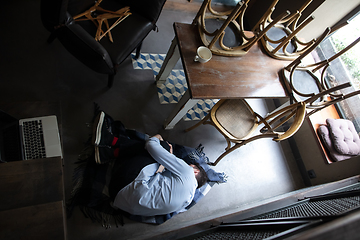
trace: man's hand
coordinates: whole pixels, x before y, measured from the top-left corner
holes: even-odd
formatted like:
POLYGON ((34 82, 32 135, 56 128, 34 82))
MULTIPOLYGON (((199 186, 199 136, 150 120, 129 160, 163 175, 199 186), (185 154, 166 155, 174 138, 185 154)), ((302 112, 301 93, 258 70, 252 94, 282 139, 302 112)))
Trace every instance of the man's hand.
POLYGON ((170 151, 171 155, 173 152, 173 146, 169 143, 167 142, 170 147, 169 153, 170 151))
MULTIPOLYGON (((161 141, 164 141, 161 135, 159 134, 155 134, 157 135, 152 136, 157 138, 161 141)), ((173 146, 169 143, 167 141, 167 143, 170 147, 170 151, 169 151, 172 155, 173 151, 173 146)))
POLYGON ((157 173, 162 173, 164 171, 165 167, 162 165, 161 164, 156 172, 157 173))

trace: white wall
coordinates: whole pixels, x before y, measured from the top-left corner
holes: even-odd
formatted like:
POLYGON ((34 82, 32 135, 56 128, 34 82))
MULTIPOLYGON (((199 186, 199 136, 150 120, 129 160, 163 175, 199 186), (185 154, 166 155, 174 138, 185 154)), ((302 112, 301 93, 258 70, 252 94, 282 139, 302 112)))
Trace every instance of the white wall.
POLYGON ((298 36, 308 41, 312 39, 316 38, 321 34, 322 34, 327 27, 331 27, 343 18, 360 4, 360 0, 327 0, 321 4, 312 14, 315 18, 312 22, 308 24, 305 28, 298 33, 298 36))

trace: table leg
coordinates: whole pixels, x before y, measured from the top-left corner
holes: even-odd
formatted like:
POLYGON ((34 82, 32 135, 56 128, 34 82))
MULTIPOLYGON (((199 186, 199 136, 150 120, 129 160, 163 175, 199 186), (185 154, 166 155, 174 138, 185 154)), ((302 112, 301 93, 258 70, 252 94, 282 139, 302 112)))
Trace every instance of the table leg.
POLYGON ((198 99, 191 99, 190 96, 190 92, 191 91, 187 90, 175 107, 167 119, 165 120, 164 125, 164 129, 169 130, 174 128, 174 127, 188 111, 189 110, 200 100, 198 99))
POLYGON ((160 83, 164 83, 172 70, 178 61, 180 57, 180 55, 179 51, 176 36, 172 41, 172 43, 166 55, 165 59, 157 76, 156 77, 156 81, 160 83))

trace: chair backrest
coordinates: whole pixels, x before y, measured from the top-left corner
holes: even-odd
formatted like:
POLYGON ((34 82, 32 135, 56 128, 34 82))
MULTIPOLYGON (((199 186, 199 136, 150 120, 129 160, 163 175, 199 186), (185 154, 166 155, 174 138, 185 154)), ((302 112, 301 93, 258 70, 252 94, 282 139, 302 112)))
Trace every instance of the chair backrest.
POLYGON ((293 120, 289 128, 284 132, 280 132, 273 140, 277 141, 281 141, 286 139, 292 136, 298 131, 302 124, 305 118, 329 106, 351 97, 353 97, 360 94, 360 90, 351 92, 351 93, 345 95, 339 94, 326 98, 327 100, 316 102, 316 100, 321 99, 333 92, 335 92, 344 88, 350 87, 352 85, 349 83, 345 83, 329 89, 328 89, 317 94, 313 96, 302 102, 296 102, 278 110, 270 114, 262 121, 265 125, 263 132, 266 130, 268 132, 276 132, 276 128, 277 129, 286 123, 291 119, 293 120))
MULTIPOLYGON (((214 54, 225 56, 241 56, 246 54, 252 46, 256 44, 266 33, 271 28, 291 12, 286 12, 274 19, 271 23, 265 26, 259 24, 269 18, 270 11, 267 11, 261 18, 261 19, 251 32, 245 31, 244 24, 244 16, 250 0, 239 1, 233 9, 222 11, 217 11, 212 8, 212 0, 204 0, 202 5, 192 23, 198 26, 200 37, 204 45, 208 47, 214 54), (233 29, 234 36, 233 36, 226 41, 227 35, 225 31, 229 29, 233 29), (226 46, 225 42, 231 43, 235 46, 226 46), (217 25, 221 22, 221 26, 217 25), (208 29, 216 29, 211 31, 208 29)), ((273 6, 274 5, 280 0, 274 0, 273 6)))
POLYGON ((308 116, 309 116, 329 106, 349 98, 357 95, 360 94, 360 90, 354 91, 344 95, 345 94, 339 93, 341 94, 335 94, 329 95, 332 93, 348 87, 352 86, 350 82, 348 82, 328 89, 313 96, 304 101, 308 110, 307 115, 308 116), (316 100, 321 98, 326 100, 323 100, 323 101, 315 103, 316 100), (325 96, 329 96, 327 97, 325 99, 325 96))
MULTIPOLYGON (((298 24, 298 22, 302 15, 302 13, 306 8, 313 0, 306 0, 304 4, 296 11, 292 14, 287 14, 281 19, 272 27, 280 29, 283 31, 274 31, 277 32, 282 32, 285 36, 280 36, 272 37, 271 34, 266 34, 261 38, 261 42, 264 48, 268 55, 274 58, 284 60, 292 60, 296 58, 309 48, 313 44, 315 40, 310 40, 309 42, 305 42, 297 38, 297 33, 307 26, 307 25, 315 18, 311 16, 306 19, 302 23, 298 24), (288 45, 293 47, 292 51, 287 51, 288 45)), ((273 21, 272 15, 274 11, 278 1, 274 1, 273 5, 270 6, 267 13, 268 17, 263 19, 257 24, 260 28, 264 28, 271 24, 274 20, 273 21)))
POLYGON ((303 102, 297 102, 285 107, 278 110, 270 114, 261 121, 266 125, 262 128, 261 132, 266 133, 275 133, 278 135, 272 139, 275 141, 281 141, 286 139, 294 135, 301 127, 306 116, 306 104, 303 102), (285 131, 279 128, 288 128, 285 131))
POLYGON ((289 71, 290 71, 294 68, 301 64, 302 59, 312 52, 325 38, 326 37, 330 34, 331 30, 331 28, 326 28, 322 34, 317 38, 313 45, 304 52, 299 57, 294 60, 288 65, 284 68, 286 69, 289 71))

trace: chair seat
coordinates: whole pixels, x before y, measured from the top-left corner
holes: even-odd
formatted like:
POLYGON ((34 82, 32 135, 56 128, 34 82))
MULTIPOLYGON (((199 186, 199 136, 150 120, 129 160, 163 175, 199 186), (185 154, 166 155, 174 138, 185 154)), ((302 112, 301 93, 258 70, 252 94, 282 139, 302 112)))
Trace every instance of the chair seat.
MULTIPOLYGON (((316 94, 320 93, 321 89, 321 87, 317 80, 314 76, 310 71, 302 70, 295 69, 293 77, 293 81, 292 83, 294 88, 302 94, 311 96, 312 94, 316 94)), ((302 96, 295 93, 294 94, 297 99, 297 101, 304 101, 310 97, 306 96, 302 96)), ((314 102, 319 102, 323 99, 319 98, 314 102)))
POLYGON ((238 139, 243 139, 251 134, 256 124, 256 117, 253 112, 248 106, 246 102, 241 99, 234 99, 232 100, 228 100, 224 102, 221 106, 215 113, 215 118, 224 129, 232 135, 238 139))

